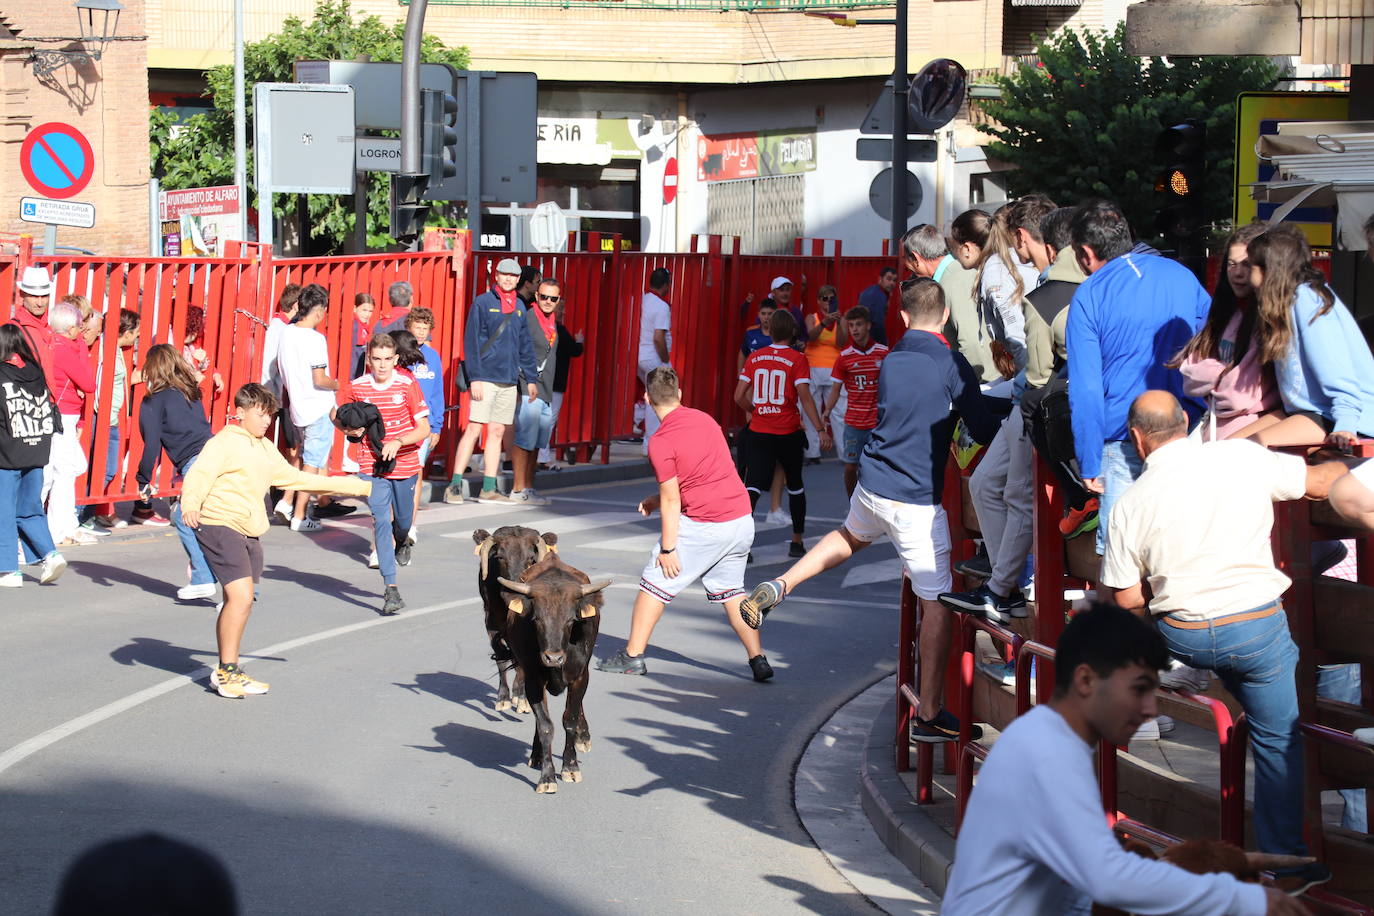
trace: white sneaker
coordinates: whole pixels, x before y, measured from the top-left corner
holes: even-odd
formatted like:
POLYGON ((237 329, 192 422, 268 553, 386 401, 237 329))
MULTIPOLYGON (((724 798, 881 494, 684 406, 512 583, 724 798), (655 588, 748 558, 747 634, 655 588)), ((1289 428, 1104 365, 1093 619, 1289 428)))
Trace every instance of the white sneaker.
POLYGON ((512 491, 510 498, 514 501, 525 505, 534 506, 542 506, 550 504, 548 498, 540 496, 534 488, 529 488, 519 491, 512 491))
POLYGON ((375 569, 379 569, 379 560, 377 552, 374 548, 369 554, 367 561, 368 568, 375 569))
POLYGON ((274 507, 274 513, 282 518, 285 522, 289 523, 293 521, 294 509, 294 502, 283 497, 274 507))
POLYGON ((100 541, 97 537, 78 527, 63 540, 63 544, 68 544, 80 546, 87 546, 95 544, 100 541))
POLYGON ((321 530, 322 526, 320 522, 310 517, 299 519, 295 519, 291 521, 290 526, 291 530, 299 532, 313 532, 321 530))
POLYGON ((1210 671, 1189 667, 1175 659, 1171 659, 1171 667, 1160 674, 1160 682, 1161 686, 1175 691, 1192 694, 1204 694, 1210 685, 1210 671))
POLYGON ((789 525, 791 522, 790 512, 781 508, 770 511, 765 518, 765 523, 771 525, 789 525))
POLYGON ((411 526, 408 532, 405 543, 409 546, 413 546, 417 544, 418 540, 418 530, 417 526, 411 526))
POLYGON ((42 561, 39 577, 40 584, 49 584, 57 581, 66 569, 68 564, 64 557, 60 553, 53 551, 46 556, 42 561))
POLYGON ((202 599, 212 599, 216 597, 217 587, 214 582, 206 584, 189 584, 178 589, 176 596, 178 600, 187 601, 202 599))
POLYGON ((14 571, 0 576, 0 588, 17 588, 22 587, 23 583, 22 574, 18 571, 14 571))
POLYGON ((1143 740, 1159 740, 1162 735, 1171 733, 1175 727, 1174 719, 1164 715, 1159 715, 1154 718, 1146 721, 1140 726, 1130 740, 1134 741, 1143 740))

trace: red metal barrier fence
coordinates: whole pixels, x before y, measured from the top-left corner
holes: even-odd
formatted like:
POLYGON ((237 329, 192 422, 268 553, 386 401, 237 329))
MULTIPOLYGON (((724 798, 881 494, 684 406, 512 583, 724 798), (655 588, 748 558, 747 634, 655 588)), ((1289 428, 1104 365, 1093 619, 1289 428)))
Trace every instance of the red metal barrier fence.
MULTIPOLYGON (((472 252, 466 231, 426 240, 442 250, 343 257, 280 259, 256 243, 231 243, 224 259, 110 259, 95 257, 33 257, 28 236, 0 237, 0 304, 0 315, 8 316, 16 303, 15 284, 24 265, 35 262, 54 271, 56 301, 72 291, 86 296, 105 317, 105 328, 92 360, 107 367, 115 356, 120 308, 138 311, 143 318, 135 347, 122 355, 130 366, 155 343, 183 344, 187 310, 199 306, 207 311, 203 349, 225 384, 217 391, 209 374, 203 391, 215 430, 232 415, 232 395, 240 384, 261 379, 263 341, 278 296, 287 283, 321 283, 330 293, 330 310, 321 330, 328 340, 332 375, 341 380, 352 375, 353 298, 362 291, 374 296, 378 322, 388 311, 387 290, 394 281, 411 282, 415 304, 434 311, 433 345, 444 358, 447 413, 441 442, 431 455, 430 471, 448 473, 457 435, 466 419, 466 396, 460 399, 452 382, 461 359, 466 311, 472 299, 489 286, 495 262, 508 256, 562 282, 567 328, 586 334, 585 355, 571 362, 568 389, 553 446, 576 449, 583 461, 599 446, 602 461, 608 461, 610 441, 631 435, 635 402, 642 392, 636 378, 641 301, 653 269, 666 267, 672 275, 673 364, 682 376, 685 403, 715 415, 728 431, 744 419, 733 401, 739 343, 776 275, 794 280, 794 301, 805 310, 814 308, 820 285, 836 285, 842 309, 850 308, 890 258, 841 258, 838 244, 799 239, 792 256, 740 256, 738 239, 696 236, 690 253, 654 254, 622 251, 614 239, 606 248, 596 233, 585 236, 586 251, 559 253, 472 252), (752 292, 752 307, 742 307, 752 292)), ((136 425, 143 387, 135 385, 120 416, 119 471, 108 487, 103 486, 109 415, 96 416, 96 404, 109 404, 114 373, 102 371, 97 395, 87 401, 83 436, 93 473, 78 481, 79 504, 129 500, 136 496, 136 466, 143 449, 136 425)), ((174 471, 164 459, 155 476, 159 494, 177 493, 174 471)), ((340 470, 343 442, 340 436, 331 455, 330 469, 340 470)))

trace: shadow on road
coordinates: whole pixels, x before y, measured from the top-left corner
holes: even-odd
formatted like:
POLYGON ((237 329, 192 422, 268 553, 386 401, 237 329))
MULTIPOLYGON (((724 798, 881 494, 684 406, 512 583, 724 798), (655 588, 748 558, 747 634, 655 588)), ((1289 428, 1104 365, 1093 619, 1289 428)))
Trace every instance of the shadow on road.
MULTIPOLYGON (((214 854, 226 866, 239 896, 239 912, 247 914, 528 912, 574 914, 591 912, 550 896, 522 876, 523 862, 509 868, 476 849, 424 832, 335 813, 343 800, 322 796, 308 780, 289 785, 269 781, 241 800, 207 789, 191 789, 163 780, 130 781, 99 778, 21 788, 9 787, 0 796, 0 822, 15 828, 0 831, 0 897, 8 913, 49 913, 63 872, 77 855, 97 843, 150 830, 191 843, 214 854)), ((226 766, 244 765, 227 755, 226 766)))
MULTIPOLYGON (((532 788, 537 784, 533 776, 539 772, 527 766, 534 726, 534 719, 530 717, 523 723, 510 723, 505 731, 456 723, 434 727, 435 746, 408 745, 415 749, 433 753, 446 753, 481 769, 504 772, 532 788), (526 734, 530 740, 523 740, 513 735, 515 731, 526 734)), ((560 749, 562 740, 560 727, 558 741, 560 749)))
POLYGON ((417 673, 414 684, 395 683, 395 686, 417 693, 426 693, 467 708, 492 723, 507 723, 528 720, 528 717, 519 717, 509 713, 497 713, 493 711, 496 691, 494 679, 490 682, 468 676, 444 672, 417 673))
MULTIPOLYGON (((218 659, 218 653, 215 648, 198 649, 176 645, 161 639, 145 637, 134 637, 125 645, 111 651, 110 656, 117 663, 128 666, 140 665, 179 674, 187 674, 218 659)), ((255 655, 244 653, 242 659, 285 661, 283 657, 255 655)))
POLYGON ((263 578, 295 584, 312 593, 323 594, 371 611, 376 611, 380 605, 382 589, 379 579, 375 592, 364 589, 351 582, 336 577, 273 564, 264 569, 263 578))
POLYGON ((79 560, 71 560, 70 569, 97 585, 107 587, 122 585, 131 585, 146 593, 164 597, 175 601, 175 596, 178 586, 160 579, 144 575, 134 570, 105 564, 79 560))

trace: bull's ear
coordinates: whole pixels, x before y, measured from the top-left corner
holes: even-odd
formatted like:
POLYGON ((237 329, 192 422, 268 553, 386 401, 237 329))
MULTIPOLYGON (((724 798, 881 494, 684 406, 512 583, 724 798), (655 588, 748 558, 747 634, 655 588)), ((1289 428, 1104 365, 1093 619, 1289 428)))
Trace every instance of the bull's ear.
POLYGON ((479 544, 492 536, 484 529, 478 529, 473 532, 472 536, 475 543, 479 544))
POLYGON ((540 536, 543 541, 551 548, 556 548, 558 540, 558 534, 551 532, 543 532, 540 536))
POLYGON ((598 608, 591 602, 583 602, 579 608, 579 618, 586 619, 597 616, 598 612, 598 608))
POLYGON ((525 601, 520 598, 514 598, 509 601, 508 606, 511 612, 523 616, 527 608, 525 601))

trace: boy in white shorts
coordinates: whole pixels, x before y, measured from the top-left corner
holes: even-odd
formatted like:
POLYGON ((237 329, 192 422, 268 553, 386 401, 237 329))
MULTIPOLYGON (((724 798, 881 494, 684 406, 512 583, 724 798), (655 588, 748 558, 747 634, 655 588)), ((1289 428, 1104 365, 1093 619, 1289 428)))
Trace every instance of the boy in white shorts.
POLYGON ((661 537, 642 574, 625 649, 597 663, 598 671, 642 675, 648 672, 643 656, 654 628, 668 603, 699 578, 711 602, 724 605, 731 626, 745 648, 754 680, 763 682, 774 674, 762 650, 757 629, 745 625, 739 610, 744 596, 743 576, 754 533, 750 499, 738 475, 718 422, 701 411, 682 407, 678 376, 670 366, 652 368, 646 378, 646 402, 661 424, 650 442, 649 456, 659 483, 659 493, 640 502, 638 511, 647 516, 657 509, 661 515, 661 537))
POLYGON ((982 444, 991 440, 1000 424, 983 403, 976 374, 960 353, 951 350, 941 331, 949 317, 942 289, 933 280, 918 278, 902 284, 903 320, 908 329, 883 361, 878 378, 878 421, 859 459, 859 478, 843 528, 830 532, 783 576, 757 585, 741 606, 742 619, 753 628, 801 582, 838 565, 885 533, 893 540, 922 607, 919 651, 919 704, 911 732, 914 741, 939 742, 958 738, 959 720, 942 707, 944 675, 951 639, 951 612, 936 599, 951 586, 950 537, 945 513, 940 503, 948 448, 957 416, 961 415, 972 436, 982 444))

